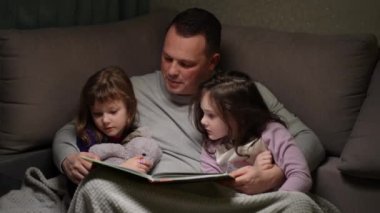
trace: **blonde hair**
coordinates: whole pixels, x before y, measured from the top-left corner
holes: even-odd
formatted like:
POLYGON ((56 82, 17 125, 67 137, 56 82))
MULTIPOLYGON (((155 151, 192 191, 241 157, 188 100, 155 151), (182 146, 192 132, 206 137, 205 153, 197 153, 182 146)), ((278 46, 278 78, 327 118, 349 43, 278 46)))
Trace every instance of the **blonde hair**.
MULTIPOLYGON (((130 80, 126 74, 121 68, 115 66, 111 66, 102 69, 91 76, 89 78, 82 89, 80 97, 79 109, 76 121, 76 132, 78 137, 86 144, 90 144, 91 137, 86 129, 90 126, 95 126, 91 114, 91 108, 96 102, 103 103, 115 100, 122 100, 127 108, 127 121, 126 130, 132 128, 136 118, 137 104, 132 85, 130 80)), ((100 143, 103 138, 103 134, 94 127, 96 143, 100 143)))

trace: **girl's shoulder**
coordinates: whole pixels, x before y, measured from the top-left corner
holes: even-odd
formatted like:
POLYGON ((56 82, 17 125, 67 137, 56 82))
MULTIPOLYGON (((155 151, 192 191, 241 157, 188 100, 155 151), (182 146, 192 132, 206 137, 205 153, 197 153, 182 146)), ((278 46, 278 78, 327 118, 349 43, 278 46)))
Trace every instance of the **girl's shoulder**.
POLYGON ((286 127, 280 123, 276 122, 272 122, 268 124, 266 129, 263 133, 261 138, 263 142, 268 148, 271 151, 278 150, 281 145, 286 144, 294 140, 294 138, 286 127))
POLYGON ((140 137, 150 137, 148 138, 152 137, 151 132, 149 128, 150 127, 144 126, 140 126, 142 127, 138 127, 128 135, 134 134, 140 137))
POLYGON ((266 130, 280 129, 284 129, 287 130, 287 128, 283 125, 281 123, 272 121, 271 123, 270 121, 267 125, 266 130))
POLYGON ((152 137, 151 132, 149 128, 145 126, 141 126, 143 127, 138 127, 133 130, 123 139, 123 143, 129 142, 130 141, 134 138, 139 137, 143 137, 150 138, 152 137))
POLYGON ((286 135, 291 135, 291 134, 287 128, 285 126, 278 122, 272 122, 268 123, 265 130, 262 134, 262 138, 271 137, 273 137, 273 135, 279 135, 277 134, 286 135))
POLYGON ((215 152, 216 150, 222 148, 220 147, 225 147, 224 141, 225 143, 224 139, 219 139, 215 141, 210 140, 208 139, 204 139, 202 143, 202 147, 203 149, 208 151, 209 152, 215 152))

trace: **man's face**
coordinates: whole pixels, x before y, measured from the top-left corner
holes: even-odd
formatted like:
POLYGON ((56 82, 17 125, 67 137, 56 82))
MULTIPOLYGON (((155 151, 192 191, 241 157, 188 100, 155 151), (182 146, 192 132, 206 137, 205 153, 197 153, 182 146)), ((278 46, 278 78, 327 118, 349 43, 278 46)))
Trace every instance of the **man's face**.
POLYGON ((220 54, 216 53, 211 56, 206 55, 206 41, 204 35, 198 35, 186 38, 178 35, 173 25, 168 31, 165 39, 161 57, 161 69, 167 90, 171 93, 179 95, 191 95, 195 93, 200 83, 210 78, 215 67, 219 61, 220 54))

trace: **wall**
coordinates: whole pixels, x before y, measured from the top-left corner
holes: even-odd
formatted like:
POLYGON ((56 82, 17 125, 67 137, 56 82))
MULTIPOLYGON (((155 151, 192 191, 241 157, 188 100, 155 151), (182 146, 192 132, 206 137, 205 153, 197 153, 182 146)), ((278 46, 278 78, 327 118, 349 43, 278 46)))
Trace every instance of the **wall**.
POLYGON ((29 29, 49 27, 61 27, 77 25, 87 25, 111 22, 122 20, 147 13, 149 9, 149 0, 0 0, 0 29, 8 29, 12 28, 25 29, 29 29))
POLYGON ((252 25, 281 30, 307 32, 327 34, 354 33, 374 33, 380 41, 380 0, 285 0, 187 0, 152 0, 150 4, 151 11, 157 10, 162 8, 180 10, 178 11, 191 7, 199 7, 207 9, 211 11, 220 19, 223 24, 228 24, 250 26, 252 25))

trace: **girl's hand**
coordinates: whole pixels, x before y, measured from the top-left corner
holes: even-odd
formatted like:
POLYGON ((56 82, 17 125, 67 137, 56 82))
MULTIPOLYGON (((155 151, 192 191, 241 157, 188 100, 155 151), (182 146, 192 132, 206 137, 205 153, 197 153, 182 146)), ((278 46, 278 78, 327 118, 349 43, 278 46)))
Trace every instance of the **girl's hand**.
POLYGON ((129 159, 120 165, 120 166, 137 171, 142 173, 146 173, 149 172, 152 167, 152 164, 148 161, 142 156, 138 156, 129 159))
POLYGON ((258 170, 263 170, 270 169, 274 166, 273 162, 273 158, 271 152, 269 151, 265 151, 257 155, 254 165, 254 166, 258 168, 258 170))

